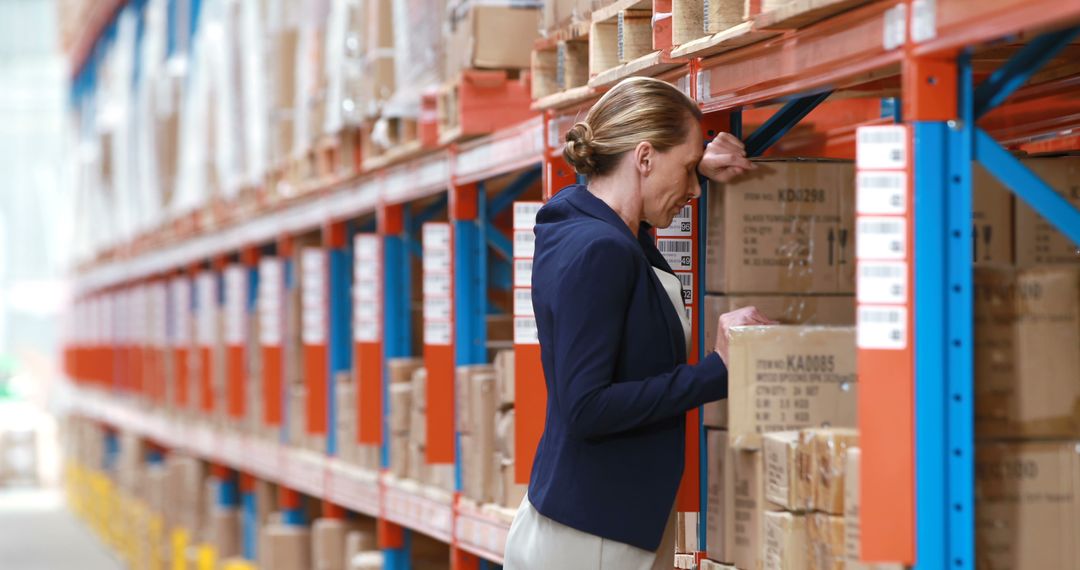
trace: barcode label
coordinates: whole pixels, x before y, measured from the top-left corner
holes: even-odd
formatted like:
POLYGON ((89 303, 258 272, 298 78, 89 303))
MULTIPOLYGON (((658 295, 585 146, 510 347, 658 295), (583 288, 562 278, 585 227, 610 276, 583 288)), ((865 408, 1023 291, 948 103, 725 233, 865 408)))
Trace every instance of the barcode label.
POLYGON ((451 295, 451 277, 447 274, 425 274, 423 278, 423 293, 425 297, 438 297, 449 298, 451 295))
POLYGON ((449 321, 451 318, 451 303, 449 298, 432 297, 424 298, 424 306, 423 313, 425 321, 449 321))
POLYGON ((857 168, 862 169, 875 169, 896 170, 906 168, 906 152, 907 128, 902 125, 859 127, 857 131, 857 168))
POLYGON ((369 234, 357 234, 354 238, 354 256, 356 261, 380 261, 380 236, 369 234))
POLYGON ((431 251, 425 250, 423 258, 423 269, 425 273, 449 273, 451 268, 451 259, 449 251, 431 251))
POLYGON ((238 264, 231 264, 225 268, 225 344, 230 345, 238 345, 243 343, 245 334, 247 268, 238 264))
POLYGON ((531 289, 527 288, 516 288, 514 291, 514 316, 526 316, 530 317, 534 315, 531 292, 531 289))
POLYGON ((693 207, 690 205, 685 205, 673 219, 672 223, 666 228, 657 228, 657 236, 664 237, 688 237, 692 235, 693 213, 693 207))
POLYGON ((913 42, 920 43, 936 37, 936 0, 914 0, 912 3, 912 27, 911 34, 913 42))
POLYGON ((380 339, 380 324, 378 320, 372 321, 359 321, 354 323, 354 341, 360 343, 378 342, 380 339))
POLYGON ((693 269, 692 240, 682 239, 661 239, 656 242, 658 248, 673 270, 689 271, 693 269))
POLYGON ((261 259, 259 263, 258 303, 260 344, 264 346, 276 346, 281 344, 281 308, 283 304, 282 292, 283 284, 283 267, 280 259, 275 257, 267 257, 261 259))
POLYGON ((694 277, 693 273, 683 272, 677 272, 675 275, 679 278, 681 285, 683 302, 689 305, 693 304, 693 287, 694 277))
POLYGON ((884 15, 884 20, 882 46, 885 50, 890 51, 904 45, 905 41, 907 22, 905 4, 900 4, 886 11, 884 15))
POLYGON ((857 328, 857 343, 859 348, 868 349, 903 350, 907 347, 907 309, 903 307, 879 306, 867 305, 858 307, 857 328))
POLYGON ((443 346, 451 344, 452 333, 451 328, 451 322, 424 321, 424 342, 428 345, 438 345, 443 346))
POLYGON ((519 259, 530 259, 534 257, 535 241, 535 237, 532 230, 522 231, 514 231, 513 257, 519 259))
POLYGON ((534 345, 539 344, 538 337, 538 332, 535 318, 531 317, 515 317, 514 322, 514 343, 524 345, 534 345))
POLYGON ((532 276, 533 260, 529 259, 519 259, 514 261, 514 287, 531 287, 532 281, 532 276))
POLYGON ((422 245, 425 257, 431 252, 445 252, 448 256, 450 251, 451 235, 449 223, 424 223, 422 230, 422 245))
POLYGON ((904 259, 906 255, 906 219, 899 217, 882 217, 860 216, 857 220, 857 231, 856 236, 857 258, 865 260, 879 260, 904 259))
POLYGON ((906 210, 906 190, 907 180, 906 173, 902 172, 859 171, 857 175, 856 185, 857 197, 857 211, 861 214, 904 214, 906 210))
POLYGON ((378 282, 355 282, 353 289, 353 300, 359 303, 365 302, 380 303, 380 291, 378 282))
POLYGON ((859 262, 857 272, 857 294, 859 303, 889 304, 891 303, 902 304, 907 301, 907 264, 903 262, 859 262))
POLYGON ((536 220, 536 215, 543 205, 543 202, 537 202, 530 201, 526 202, 514 202, 513 227, 514 230, 526 230, 530 231, 534 228, 536 220))
POLYGON ((206 271, 198 273, 196 284, 197 290, 197 341, 200 346, 214 346, 216 338, 214 322, 216 318, 217 299, 216 276, 206 271))

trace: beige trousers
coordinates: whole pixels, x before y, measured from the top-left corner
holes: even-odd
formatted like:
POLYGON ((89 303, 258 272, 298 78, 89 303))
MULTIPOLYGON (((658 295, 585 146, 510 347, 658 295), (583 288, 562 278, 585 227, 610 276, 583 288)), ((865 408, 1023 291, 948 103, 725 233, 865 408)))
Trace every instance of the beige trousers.
POLYGON ((582 532, 552 520, 539 513, 525 497, 520 505, 508 535, 504 559, 504 570, 672 570, 674 566, 675 543, 676 539, 675 510, 671 512, 659 549, 655 552, 645 550, 623 543, 582 532))

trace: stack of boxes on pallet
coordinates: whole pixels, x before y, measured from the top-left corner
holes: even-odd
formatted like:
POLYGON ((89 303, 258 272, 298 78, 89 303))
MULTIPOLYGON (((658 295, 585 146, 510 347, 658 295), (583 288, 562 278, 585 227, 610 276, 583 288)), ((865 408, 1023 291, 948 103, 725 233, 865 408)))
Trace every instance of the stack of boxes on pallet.
MULTIPOLYGON (((1077 568, 1080 552, 1076 539, 1080 530, 1080 250, 1020 200, 1015 200, 985 171, 977 170, 974 180, 976 213, 972 236, 976 259, 974 292, 976 477, 976 524, 977 566, 988 568, 1077 568)), ((1075 183, 1080 170, 1080 156, 1028 158, 1023 161, 1072 204, 1080 207, 1080 196, 1075 183)))

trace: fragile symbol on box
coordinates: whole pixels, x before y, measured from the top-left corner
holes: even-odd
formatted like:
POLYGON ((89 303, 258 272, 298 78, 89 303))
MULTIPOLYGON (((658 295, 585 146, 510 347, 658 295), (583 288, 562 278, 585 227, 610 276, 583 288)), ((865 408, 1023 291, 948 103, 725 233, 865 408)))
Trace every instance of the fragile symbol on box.
POLYGON ((857 326, 857 344, 859 348, 872 349, 903 350, 907 348, 907 308, 902 306, 886 306, 862 305, 858 307, 857 326))

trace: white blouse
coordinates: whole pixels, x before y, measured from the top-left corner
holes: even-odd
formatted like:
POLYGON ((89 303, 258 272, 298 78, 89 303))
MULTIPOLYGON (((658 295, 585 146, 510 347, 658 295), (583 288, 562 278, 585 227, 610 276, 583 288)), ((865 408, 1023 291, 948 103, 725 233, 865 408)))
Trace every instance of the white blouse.
POLYGON ((690 351, 691 324, 685 309, 682 294, 681 283, 678 277, 659 268, 652 267, 664 288, 680 319, 682 327, 688 355, 690 351))

